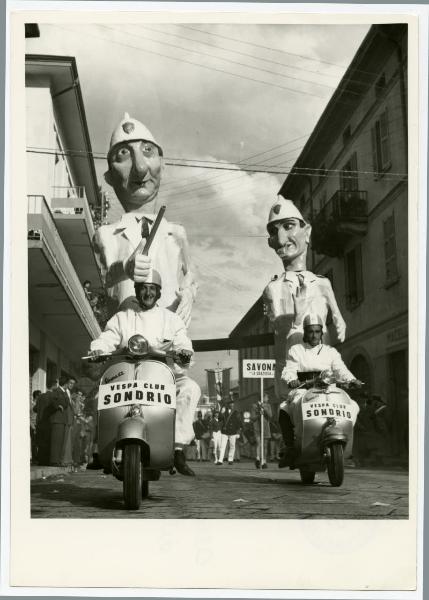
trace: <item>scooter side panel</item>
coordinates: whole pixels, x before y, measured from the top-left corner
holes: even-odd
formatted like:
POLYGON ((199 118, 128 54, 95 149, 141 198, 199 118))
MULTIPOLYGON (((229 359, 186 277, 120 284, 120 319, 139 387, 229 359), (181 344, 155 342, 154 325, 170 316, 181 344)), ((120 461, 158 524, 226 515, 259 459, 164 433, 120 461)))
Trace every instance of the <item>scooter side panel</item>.
MULTIPOLYGON (((142 407, 144 426, 137 430, 133 427, 130 431, 138 435, 139 431, 142 439, 150 448, 150 462, 145 464, 146 468, 155 469, 168 469, 173 462, 174 442, 175 409, 167 408, 154 405, 150 407, 142 407)), ((175 383, 174 375, 169 367, 163 363, 151 359, 140 363, 122 361, 110 366, 104 373, 99 384, 106 384, 115 382, 146 379, 158 381, 162 383, 175 383)), ((118 435, 118 428, 128 414, 129 407, 116 407, 99 411, 99 433, 98 437, 99 455, 101 462, 106 466, 110 465, 112 455, 118 435)))
MULTIPOLYGON (((125 418, 129 408, 127 407, 116 407, 108 410, 102 410, 98 412, 98 446, 99 458, 103 465, 107 467, 110 466, 118 430, 118 424, 125 418)), ((116 383, 122 381, 134 380, 135 366, 132 362, 120 361, 109 366, 103 374, 101 378, 100 384, 116 383)))
MULTIPOLYGON (((174 454, 174 444, 175 420, 176 410, 167 407, 155 406, 143 406, 143 416, 146 426, 146 441, 150 449, 150 463, 145 467, 157 470, 167 469, 173 464, 174 454)), ((174 375, 170 368, 165 364, 154 361, 146 361, 139 364, 136 369, 136 379, 143 380, 148 379, 161 381, 175 385, 175 380, 174 375)))
POLYGON ((317 409, 321 416, 315 416, 315 410, 312 411, 312 418, 305 419, 304 416, 309 408, 318 404, 335 405, 350 405, 352 401, 347 394, 343 392, 340 388, 336 388, 335 392, 325 393, 319 390, 315 393, 312 389, 305 395, 302 401, 303 429, 301 444, 301 456, 305 463, 321 463, 321 448, 320 444, 326 423, 328 417, 333 417, 340 426, 342 431, 347 437, 347 443, 344 449, 344 455, 347 459, 351 454, 353 441, 353 425, 351 421, 344 418, 337 414, 337 408, 333 408, 333 414, 328 410, 323 413, 321 409, 317 409))

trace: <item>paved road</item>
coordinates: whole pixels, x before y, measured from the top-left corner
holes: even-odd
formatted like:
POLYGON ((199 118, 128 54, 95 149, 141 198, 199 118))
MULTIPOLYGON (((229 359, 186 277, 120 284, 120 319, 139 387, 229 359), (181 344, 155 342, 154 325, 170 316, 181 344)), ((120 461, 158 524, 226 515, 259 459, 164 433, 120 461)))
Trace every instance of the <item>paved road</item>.
POLYGON ((326 473, 316 475, 316 484, 304 487, 300 481, 299 472, 286 469, 278 469, 276 464, 270 462, 268 470, 256 470, 252 462, 218 466, 211 463, 190 463, 198 475, 194 478, 163 474, 158 482, 151 483, 149 499, 144 500, 139 511, 125 511, 122 501, 122 484, 111 476, 103 475, 101 471, 82 471, 49 478, 32 482, 32 518, 150 518, 267 519, 323 519, 344 518, 361 519, 403 519, 408 517, 408 474, 404 471, 387 471, 347 468, 343 485, 338 488, 330 487, 326 473))

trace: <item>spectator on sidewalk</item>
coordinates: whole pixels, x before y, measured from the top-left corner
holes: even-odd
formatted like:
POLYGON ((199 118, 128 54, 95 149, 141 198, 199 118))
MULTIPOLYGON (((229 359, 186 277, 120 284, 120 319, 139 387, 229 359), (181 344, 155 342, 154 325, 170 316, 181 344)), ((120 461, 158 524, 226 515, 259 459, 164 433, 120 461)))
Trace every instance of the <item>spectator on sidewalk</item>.
POLYGON ((270 419, 270 425, 271 437, 269 441, 269 460, 276 463, 279 458, 280 447, 282 439, 282 435, 281 432, 280 427, 276 419, 270 419))
POLYGON ((37 414, 37 399, 41 394, 41 390, 35 390, 32 395, 30 403, 30 429, 31 451, 31 463, 34 464, 37 460, 37 441, 36 436, 37 414))
POLYGON ((52 398, 51 403, 53 410, 50 418, 51 430, 50 464, 64 466, 72 464, 72 449, 71 436, 73 421, 73 413, 71 405, 71 392, 76 382, 74 377, 64 376, 61 377, 59 386, 52 392, 52 398))
POLYGON ((201 411, 197 411, 197 420, 193 422, 193 427, 195 435, 196 444, 197 450, 197 461, 207 461, 208 457, 208 449, 210 437, 210 432, 207 423, 203 420, 201 411))
POLYGON ((52 392, 58 387, 58 380, 49 381, 47 391, 38 396, 35 410, 37 414, 36 427, 36 441, 38 450, 37 459, 38 465, 47 466, 50 464, 50 454, 51 428, 50 417, 52 413, 52 408, 51 404, 52 396, 52 392))
POLYGON ((221 440, 221 426, 219 418, 219 410, 214 410, 212 414, 211 423, 211 427, 213 446, 213 459, 215 464, 219 463, 220 458, 221 440))
POLYGON ((221 409, 219 416, 219 420, 221 425, 221 446, 219 460, 216 464, 219 465, 223 464, 224 457, 227 444, 229 443, 228 458, 228 464, 233 465, 237 437, 239 436, 242 425, 240 414, 234 407, 234 398, 231 393, 224 406, 221 409))

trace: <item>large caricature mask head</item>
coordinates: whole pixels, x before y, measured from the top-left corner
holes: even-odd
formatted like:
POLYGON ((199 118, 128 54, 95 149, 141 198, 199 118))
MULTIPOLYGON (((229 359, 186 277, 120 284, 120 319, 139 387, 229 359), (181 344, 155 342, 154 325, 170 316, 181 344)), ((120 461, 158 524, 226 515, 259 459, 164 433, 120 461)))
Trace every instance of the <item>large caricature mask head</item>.
POLYGON ((269 234, 268 245, 274 249, 283 262, 285 268, 290 268, 298 270, 305 270, 306 266, 306 255, 311 233, 311 226, 304 219, 300 212, 291 200, 280 198, 271 208, 268 219, 267 228, 269 234))
POLYGON ((135 211, 155 198, 159 189, 163 167, 163 153, 150 131, 139 121, 125 113, 124 117, 113 132, 107 159, 109 167, 105 175, 106 182, 113 187, 118 198, 126 212, 135 211))

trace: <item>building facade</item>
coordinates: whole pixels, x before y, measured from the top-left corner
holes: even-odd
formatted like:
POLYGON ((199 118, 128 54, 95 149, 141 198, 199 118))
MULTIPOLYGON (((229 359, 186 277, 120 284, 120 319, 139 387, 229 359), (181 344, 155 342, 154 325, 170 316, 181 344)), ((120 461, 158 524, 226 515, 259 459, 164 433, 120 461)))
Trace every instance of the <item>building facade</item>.
MULTIPOLYGON (((355 375, 366 383, 369 393, 379 394, 388 405, 391 416, 391 452, 397 456, 406 457, 408 452, 408 205, 407 158, 407 25, 374 25, 372 26, 279 192, 283 197, 293 200, 312 225, 311 249, 307 269, 330 278, 341 311, 347 324, 346 340, 339 348, 345 361, 355 375)), ((267 326, 258 301, 241 322, 254 331, 267 326)), ((245 397, 250 385, 240 378, 240 386, 245 397)), ((270 356, 266 347, 258 356, 270 356)))
POLYGON ((86 354, 91 340, 100 334, 100 328, 83 288, 83 283, 88 279, 94 288, 101 287, 101 278, 91 245, 94 228, 92 215, 100 200, 95 170, 76 64, 74 58, 50 56, 26 55, 26 117, 27 167, 29 344, 29 370, 30 392, 35 389, 46 390, 47 384, 65 374, 79 377, 81 370, 80 357, 86 354))

